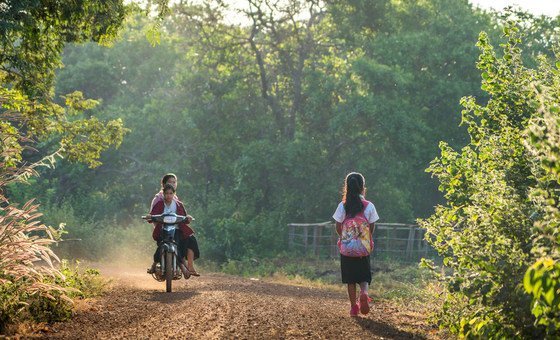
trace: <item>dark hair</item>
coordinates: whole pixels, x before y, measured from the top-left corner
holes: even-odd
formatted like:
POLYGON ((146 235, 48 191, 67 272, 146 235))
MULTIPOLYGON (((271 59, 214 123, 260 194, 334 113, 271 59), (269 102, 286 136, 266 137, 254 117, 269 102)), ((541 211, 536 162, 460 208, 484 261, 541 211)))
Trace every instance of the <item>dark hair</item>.
POLYGON ((171 190, 174 194, 176 192, 174 186, 170 184, 165 184, 162 190, 164 194, 167 190, 171 190))
POLYGON ((161 181, 162 189, 170 178, 175 178, 175 180, 177 180, 177 176, 176 175, 172 173, 167 173, 169 174, 164 175, 161 181))
POLYGON ((364 207, 360 195, 365 193, 365 180, 362 174, 355 172, 351 172, 346 176, 343 191, 343 195, 342 202, 343 202, 345 211, 348 216, 353 217, 362 211, 364 207))

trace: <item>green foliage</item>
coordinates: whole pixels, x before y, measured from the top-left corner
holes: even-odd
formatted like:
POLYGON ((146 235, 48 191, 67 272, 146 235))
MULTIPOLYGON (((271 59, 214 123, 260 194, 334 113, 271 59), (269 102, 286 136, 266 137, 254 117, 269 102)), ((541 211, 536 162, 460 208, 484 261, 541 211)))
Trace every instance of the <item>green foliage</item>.
POLYGON ((4 333, 5 328, 14 321, 16 315, 20 312, 21 306, 20 297, 22 292, 19 290, 17 285, 9 284, 2 284, 0 287, 0 332, 4 333))
POLYGON ((70 317, 73 305, 71 298, 95 296, 103 290, 104 284, 97 271, 89 269, 82 273, 76 268, 72 268, 64 260, 59 269, 52 263, 58 259, 49 246, 56 242, 60 237, 62 231, 40 224, 37 219, 42 215, 37 212, 38 207, 29 203, 20 209, 12 205, 4 207, 0 216, 0 332, 3 333, 9 325, 25 320, 34 320, 40 322, 50 322, 63 320, 70 317), (44 262, 40 265, 35 265, 40 261, 44 262))
POLYGON ((52 249, 60 256, 66 258, 85 259, 107 261, 140 263, 150 258, 155 248, 155 244, 151 238, 152 226, 140 219, 131 221, 108 219, 98 220, 94 215, 88 218, 80 217, 69 203, 65 202, 59 207, 53 206, 49 207, 45 206, 41 209, 45 216, 45 222, 54 225, 63 225, 65 234, 62 241, 58 242, 52 249))
POLYGON ((79 91, 66 96, 66 105, 62 106, 55 102, 52 91, 55 75, 55 69, 61 66, 60 56, 66 43, 92 40, 101 43, 115 36, 122 23, 125 13, 125 8, 121 1, 90 1, 61 4, 55 1, 9 1, 4 4, 2 20, 0 22, 0 45, 3 52, 0 61, 3 66, 0 71, 2 119, 0 133, 9 135, 9 139, 2 138, 0 146, 2 152, 1 169, 17 166, 23 161, 22 152, 38 139, 45 141, 54 138, 58 140, 59 147, 47 149, 46 154, 58 151, 70 159, 84 162, 93 167, 100 164, 97 160, 101 151, 113 145, 117 146, 121 143, 125 131, 120 120, 109 121, 105 124, 93 117, 85 119, 76 119, 71 117, 95 106, 95 101, 84 100, 79 91), (3 150, 12 150, 8 154, 3 150))
POLYGON ((63 299, 63 293, 57 292, 50 297, 36 296, 23 297, 27 306, 24 313, 20 313, 14 321, 18 321, 31 319, 36 322, 54 322, 67 320, 71 317, 73 305, 72 301, 68 299, 63 299))
MULTIPOLYGON (((363 34, 361 27, 344 27, 343 22, 352 23, 357 10, 312 5, 312 18, 299 20, 296 12, 308 11, 299 5, 284 11, 276 8, 277 20, 244 12, 248 26, 229 25, 222 21, 223 13, 215 3, 208 7, 181 5, 173 9, 173 15, 164 25, 157 48, 152 48, 144 39, 145 21, 137 17, 130 17, 120 41, 115 42, 112 49, 103 49, 93 44, 67 47, 57 84, 59 94, 77 88, 87 96, 101 95, 103 100, 94 113, 108 119, 120 118, 131 129, 118 151, 109 151, 100 159, 105 165, 85 176, 85 169, 65 164, 44 178, 59 196, 81 196, 72 205, 94 200, 99 203, 97 213, 137 215, 144 213, 150 196, 158 189, 158 175, 172 171, 180 176, 179 195, 191 210, 204 215, 204 228, 214 228, 226 221, 238 228, 245 224, 266 229, 259 236, 280 236, 284 222, 311 221, 330 215, 339 198, 342 179, 348 171, 359 169, 368 178, 369 198, 375 202, 385 221, 412 221, 415 217, 427 215, 438 196, 435 186, 423 172, 423 165, 436 154, 436 140, 459 133, 457 118, 449 114, 456 105, 452 98, 477 87, 477 74, 472 64, 477 56, 472 45, 479 27, 484 27, 487 18, 480 18, 465 5, 448 6, 437 2, 451 18, 438 23, 437 29, 428 23, 439 18, 435 8, 426 12, 421 29, 406 27, 404 22, 415 15, 394 18, 400 30, 383 29, 387 34, 363 34), (472 41, 450 31, 436 46, 428 41, 455 22, 464 21, 472 41), (451 56, 440 53, 449 45, 455 46, 451 56), (99 193, 105 194, 106 204, 98 202, 99 193), (436 106, 438 117, 427 114, 436 106), (341 31, 351 34, 352 38, 339 36, 341 31), (264 28, 273 25, 277 34, 264 28), (414 55, 417 62, 411 63, 409 55, 414 55), (127 200, 115 198, 126 194, 127 200)), ((391 5, 383 15, 387 21, 398 11, 391 5)), ((216 230, 199 230, 207 235, 220 235, 216 230)), ((256 2, 255 13, 264 9, 264 3, 256 2)), ((422 11, 410 2, 407 11, 422 11)), ((272 253, 282 246, 266 247, 272 253)), ((224 249, 221 241, 213 249, 224 249)))
MULTIPOLYGON (((358 1, 322 4, 293 1, 293 6, 266 9, 266 2, 254 1, 253 11, 239 10, 245 21, 240 25, 228 23, 225 9, 215 1, 206 6, 178 4, 161 24, 159 43, 154 49, 144 36, 150 25, 142 16, 132 15, 125 21, 120 40, 116 40, 110 50, 93 43, 66 46, 63 61, 66 66, 57 73, 57 96, 78 89, 85 97, 99 99, 99 104, 89 111, 101 120, 121 120, 130 129, 119 149, 106 151, 99 159, 103 164, 94 170, 62 161, 56 170, 41 173, 42 178, 23 190, 9 190, 13 198, 39 196, 53 213, 64 204, 71 206, 75 217, 86 224, 70 223, 67 231, 86 236, 81 243, 85 249, 98 237, 80 229, 93 229, 92 219, 102 219, 101 225, 130 225, 130 221, 145 213, 151 196, 159 190, 160 175, 172 171, 179 176, 178 195, 197 219, 196 229, 206 256, 222 261, 250 256, 273 256, 286 247, 286 223, 328 220, 339 199, 344 174, 357 169, 367 178, 368 198, 374 202, 384 222, 411 222, 419 216, 428 216, 442 197, 435 182, 424 172, 425 164, 437 155, 437 142, 445 139, 453 149, 468 143, 466 126, 459 127, 458 100, 465 93, 471 93, 484 101, 488 94, 480 90, 480 76, 473 65, 478 55, 475 43, 478 32, 502 23, 491 15, 475 11, 464 1, 429 1, 358 1)), ((545 20, 531 26, 534 32, 550 23, 545 20)), ((97 257, 104 251, 87 251, 97 257)), ((543 47, 534 41, 532 50, 543 47)))
POLYGON ((101 278, 99 271, 88 268, 84 270, 79 268, 79 262, 72 266, 66 260, 62 260, 59 270, 63 276, 53 278, 49 277, 45 277, 43 281, 43 285, 50 285, 54 284, 62 288, 47 295, 28 293, 23 284, 9 284, 0 286, 0 309, 2 317, 0 319, 0 331, 4 330, 6 326, 25 320, 32 320, 36 322, 51 322, 64 321, 71 317, 73 308, 73 303, 72 299, 93 297, 101 295, 105 291, 107 284, 106 279, 101 278))
MULTIPOLYGON (((72 161, 80 161, 92 167, 98 166, 101 152, 109 147, 121 145, 126 130, 119 118, 104 123, 90 113, 100 102, 83 98, 82 92, 74 91, 60 97, 64 104, 54 94, 55 70, 62 67, 61 56, 65 44, 92 41, 105 44, 115 37, 123 22, 126 12, 125 4, 121 0, 65 2, 24 0, 20 1, 4 1, 0 4, 2 15, 0 19, 0 145, 0 263, 0 332, 4 331, 7 324, 31 318, 37 321, 55 321, 70 317, 72 302, 67 294, 70 288, 86 288, 96 274, 93 270, 80 275, 65 266, 61 269, 69 275, 67 281, 59 270, 53 266, 53 260, 59 260, 49 247, 60 238, 60 230, 45 226, 38 221, 38 206, 32 204, 34 196, 20 202, 27 202, 20 208, 6 198, 6 187, 18 192, 22 183, 29 181, 42 168, 53 168, 58 157, 66 157, 72 161), (89 112, 87 117, 81 116, 85 111, 89 112)), ((156 1, 161 5, 167 8, 167 1, 156 1)), ((79 293, 87 295, 97 288, 79 293)))
MULTIPOLYGON (((459 334, 520 336, 516 330, 535 321, 530 314, 531 296, 524 294, 520 283, 530 265, 556 248, 557 195, 551 171, 557 164, 554 105, 542 106, 541 101, 553 103, 558 86, 550 66, 543 62, 534 71, 523 66, 522 57, 533 57, 554 42, 554 19, 522 17, 532 42, 521 52, 515 29, 507 25, 511 41, 495 53, 488 42, 509 19, 473 10, 465 0, 376 1, 326 2, 291 1, 270 7, 270 2, 252 0, 250 10, 239 9, 243 24, 229 24, 223 2, 207 2, 203 5, 177 4, 169 17, 152 25, 139 15, 131 15, 110 50, 93 43, 66 46, 52 99, 60 105, 47 107, 66 124, 36 145, 42 151, 54 150, 65 139, 64 154, 99 167, 94 170, 62 160, 57 168, 30 180, 31 186, 9 186, 9 198, 19 202, 39 196, 51 225, 66 223, 67 239, 56 248, 62 254, 96 259, 113 257, 129 243, 135 250, 129 258, 147 258, 154 247, 148 223, 134 222, 144 213, 163 173, 174 172, 179 176, 178 194, 196 220, 194 225, 204 257, 223 263, 226 272, 251 273, 252 259, 258 259, 258 273, 269 274, 272 268, 263 258, 272 258, 286 250, 286 223, 322 221, 331 216, 339 199, 344 174, 355 169, 366 175, 369 199, 374 201, 384 222, 403 222, 430 215, 435 204, 445 198, 450 204, 440 207, 428 221, 436 248, 445 256, 447 266, 454 268, 447 281, 450 291, 441 320, 459 334), (441 139, 441 157, 429 167, 439 181, 443 195, 437 192, 437 184, 424 173, 425 164, 436 156, 441 139), (479 54, 474 43, 481 28, 490 32, 480 37, 479 73, 473 66, 479 54), (474 96, 463 99, 463 124, 460 128, 459 98, 467 92, 474 96), (54 100, 78 90, 66 104, 54 100), (115 121, 111 130, 103 129, 100 121, 115 121), (121 148, 99 154, 113 143, 121 148), (89 121, 80 121, 82 110, 89 121), (537 210, 536 220, 527 218, 537 210), (124 138, 124 124, 130 129, 124 138)), ((28 157, 19 139, 22 129, 2 120, 3 156, 11 167, 28 157)), ((37 98, 8 86, 11 107, 23 112, 37 98)), ((302 268, 286 267, 287 275, 314 275, 311 266, 302 268)), ((411 290, 402 285, 395 294, 404 298, 411 290)), ((413 273, 404 273, 402 279, 418 282, 413 273)))
MULTIPOLYGON (((534 224, 533 218, 536 207, 540 212, 547 204, 539 206, 534 191, 542 185, 539 178, 544 162, 535 161, 527 147, 529 138, 527 132, 530 122, 540 119, 545 111, 538 108, 542 99, 535 87, 549 87, 558 82, 558 72, 552 71, 543 56, 538 69, 526 68, 522 62, 520 28, 511 22, 503 29, 508 41, 503 44, 503 56, 497 57, 485 34, 481 33, 478 44, 481 54, 477 65, 481 72, 483 89, 491 97, 485 105, 478 104, 474 97, 464 98, 461 102, 464 107, 462 119, 471 137, 471 143, 458 152, 442 141, 440 157, 433 161, 428 170, 441 181, 439 188, 444 194, 447 204, 436 207, 436 212, 421 223, 428 231, 427 238, 443 257, 444 266, 451 268, 452 272, 440 276, 447 286, 447 294, 443 309, 439 317, 441 324, 463 337, 510 338, 541 336, 546 332, 550 336, 557 334, 553 326, 545 329, 539 325, 552 323, 546 317, 536 325, 531 311, 543 311, 530 306, 535 306, 523 289, 523 278, 529 276, 536 303, 548 301, 534 285, 550 277, 538 271, 544 269, 538 266, 526 272, 539 252, 536 246, 544 235, 534 224)), ((548 243, 550 248, 540 252, 545 255, 557 254, 558 244, 548 243)), ((557 294, 550 291, 546 290, 543 294, 557 294)), ((554 316, 554 312, 546 316, 554 316)))
POLYGON ((533 242, 533 252, 538 258, 527 271, 525 275, 524 288, 533 297, 532 306, 532 311, 536 319, 535 323, 546 327, 547 336, 558 336, 560 332, 560 232, 560 210, 559 206, 560 198, 560 104, 558 99, 560 95, 560 64, 557 60, 553 66, 542 57, 539 71, 550 76, 551 81, 534 83, 532 85, 537 97, 537 114, 532 117, 526 131, 527 137, 524 143, 532 157, 532 173, 537 182, 536 188, 532 188, 530 196, 536 210, 531 217, 534 221, 533 242))
POLYGON ((100 273, 97 269, 91 268, 82 268, 79 261, 71 262, 67 260, 62 260, 59 269, 63 276, 63 278, 56 278, 55 282, 59 285, 67 289, 67 295, 73 299, 78 298, 82 299, 94 297, 102 295, 106 290, 108 282, 106 279, 102 278, 100 273))
POLYGON ((527 270, 524 279, 524 287, 527 293, 531 294, 534 300, 531 312, 536 318, 536 324, 546 326, 548 334, 552 335, 557 334, 560 326, 560 264, 556 261, 550 258, 546 259, 540 259, 527 270))
MULTIPOLYGON (((353 75, 359 79, 362 91, 352 95, 343 109, 351 123, 356 117, 359 122, 355 139, 365 146, 359 154, 364 158, 363 164, 355 164, 370 177, 369 186, 384 198, 375 203, 388 221, 408 221, 420 216, 426 216, 433 210, 433 205, 441 199, 435 184, 422 174, 424 166, 437 154, 436 145, 441 140, 447 140, 454 146, 464 145, 466 138, 465 130, 459 127, 459 117, 451 114, 458 109, 457 101, 465 92, 483 95, 478 88, 478 74, 472 66, 476 60, 477 52, 474 43, 480 30, 490 28, 490 17, 474 11, 466 2, 454 1, 365 1, 333 4, 335 18, 342 36, 355 31, 352 41, 348 40, 348 47, 362 51, 352 63, 353 75), (368 16, 363 15, 377 7, 376 15, 368 16), (376 16, 382 13, 384 18, 373 25, 376 16), (344 20, 345 15, 353 20, 344 20)), ((352 153, 353 142, 339 152, 344 154, 352 153)), ((351 129, 343 125, 342 131, 351 129)))

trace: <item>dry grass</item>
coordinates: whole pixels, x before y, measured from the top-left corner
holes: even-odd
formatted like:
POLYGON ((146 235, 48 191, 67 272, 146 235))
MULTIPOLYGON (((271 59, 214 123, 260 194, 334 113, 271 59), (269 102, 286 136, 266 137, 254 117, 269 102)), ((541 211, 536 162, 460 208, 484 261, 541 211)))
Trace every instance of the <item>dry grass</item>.
POLYGON ((26 291, 33 294, 39 292, 45 293, 58 287, 42 283, 45 276, 57 277, 63 275, 53 266, 53 261, 59 260, 49 247, 55 240, 56 231, 40 223, 38 219, 41 215, 37 210, 38 206, 29 201, 21 209, 10 205, 2 209, 4 215, 0 217, 0 284, 5 284, 9 281, 14 282, 26 281, 26 291), (47 265, 36 266, 39 261, 47 265))
MULTIPOLYGON (((71 304, 72 300, 66 295, 66 289, 55 283, 56 280, 65 280, 63 275, 53 264, 59 260, 49 246, 56 242, 58 231, 41 223, 39 219, 41 215, 38 211, 38 206, 31 201, 20 207, 10 203, 4 195, 4 189, 8 184, 21 182, 21 177, 34 173, 33 167, 11 168, 1 161, 3 157, 0 161, 0 322, 0 332, 2 332, 8 324, 30 317, 30 311, 37 305, 37 301, 52 301, 56 304, 71 304)), ((6 151, 3 147, 1 154, 2 157, 6 151)))

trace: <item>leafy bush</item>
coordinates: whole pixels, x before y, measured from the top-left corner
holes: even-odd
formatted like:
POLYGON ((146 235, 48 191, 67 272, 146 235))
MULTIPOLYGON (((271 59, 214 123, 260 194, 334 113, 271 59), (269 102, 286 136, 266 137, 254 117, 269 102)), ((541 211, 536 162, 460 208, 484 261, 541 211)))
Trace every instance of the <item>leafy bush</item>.
POLYGON ((532 296, 532 312, 536 319, 536 325, 544 326, 548 336, 560 336, 560 192, 560 61, 553 66, 543 60, 541 67, 542 72, 551 75, 552 83, 537 82, 533 86, 538 95, 537 114, 532 117, 527 131, 528 137, 524 143, 533 159, 532 166, 532 172, 537 182, 536 187, 531 190, 531 199, 538 211, 532 216, 535 221, 534 228, 533 247, 532 251, 538 258, 525 274, 524 285, 525 290, 532 296))
POLYGON ((49 322, 62 321, 71 317, 74 305, 72 300, 99 296, 105 291, 108 281, 101 276, 98 270, 88 268, 82 270, 78 263, 71 265, 64 259, 57 270, 63 275, 54 277, 44 277, 42 285, 58 287, 47 294, 36 294, 30 293, 25 285, 20 282, 0 285, 0 333, 4 332, 6 328, 19 322, 29 320, 37 322, 49 322))
POLYGON ((102 295, 106 288, 108 283, 106 279, 102 278, 99 270, 91 268, 86 268, 84 269, 80 267, 80 262, 78 261, 71 263, 67 260, 62 260, 60 266, 60 270, 64 277, 65 278, 57 278, 54 282, 61 286, 67 288, 67 295, 72 298, 88 298, 102 295))
POLYGON ((40 296, 30 297, 28 301, 26 311, 32 319, 38 322, 50 322, 66 320, 72 315, 73 303, 72 299, 77 299, 88 298, 98 296, 102 294, 106 288, 108 281, 102 278, 98 270, 89 268, 81 269, 78 262, 71 264, 66 260, 61 260, 59 271, 64 276, 52 278, 46 278, 45 282, 57 285, 64 290, 54 293, 51 299, 40 296))
MULTIPOLYGON (((444 258, 442 263, 452 271, 440 276, 447 288, 444 306, 439 316, 441 324, 463 337, 510 338, 558 336, 558 328, 541 326, 557 324, 559 292, 555 287, 554 263, 558 261, 558 215, 549 215, 558 202, 558 177, 543 179, 543 170, 551 163, 545 158, 535 158, 528 128, 535 121, 541 122, 544 113, 558 117, 558 95, 544 97, 539 88, 557 88, 560 80, 559 73, 542 56, 539 68, 535 70, 524 67, 521 57, 520 29, 512 22, 503 29, 508 40, 503 46, 503 56, 498 59, 485 33, 481 33, 478 44, 482 52, 477 66, 482 71, 482 88, 491 96, 485 106, 478 104, 473 97, 463 98, 463 124, 468 126, 471 142, 458 153, 442 141, 440 157, 432 162, 428 170, 439 179, 447 204, 436 208, 436 213, 420 223, 428 230, 427 239, 444 258), (552 262, 539 262, 529 271, 525 286, 533 294, 534 302, 523 288, 523 280, 531 264, 544 255, 553 258, 552 262)), ((543 128, 533 127, 533 131, 548 131, 543 128)))

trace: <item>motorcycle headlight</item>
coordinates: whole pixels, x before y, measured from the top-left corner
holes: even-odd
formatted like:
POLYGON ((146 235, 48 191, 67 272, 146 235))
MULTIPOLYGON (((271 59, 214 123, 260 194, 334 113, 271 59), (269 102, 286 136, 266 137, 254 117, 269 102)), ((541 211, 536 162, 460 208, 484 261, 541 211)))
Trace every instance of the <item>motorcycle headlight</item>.
POLYGON ((174 216, 165 216, 163 220, 164 223, 169 224, 173 224, 176 222, 177 218, 174 216))

